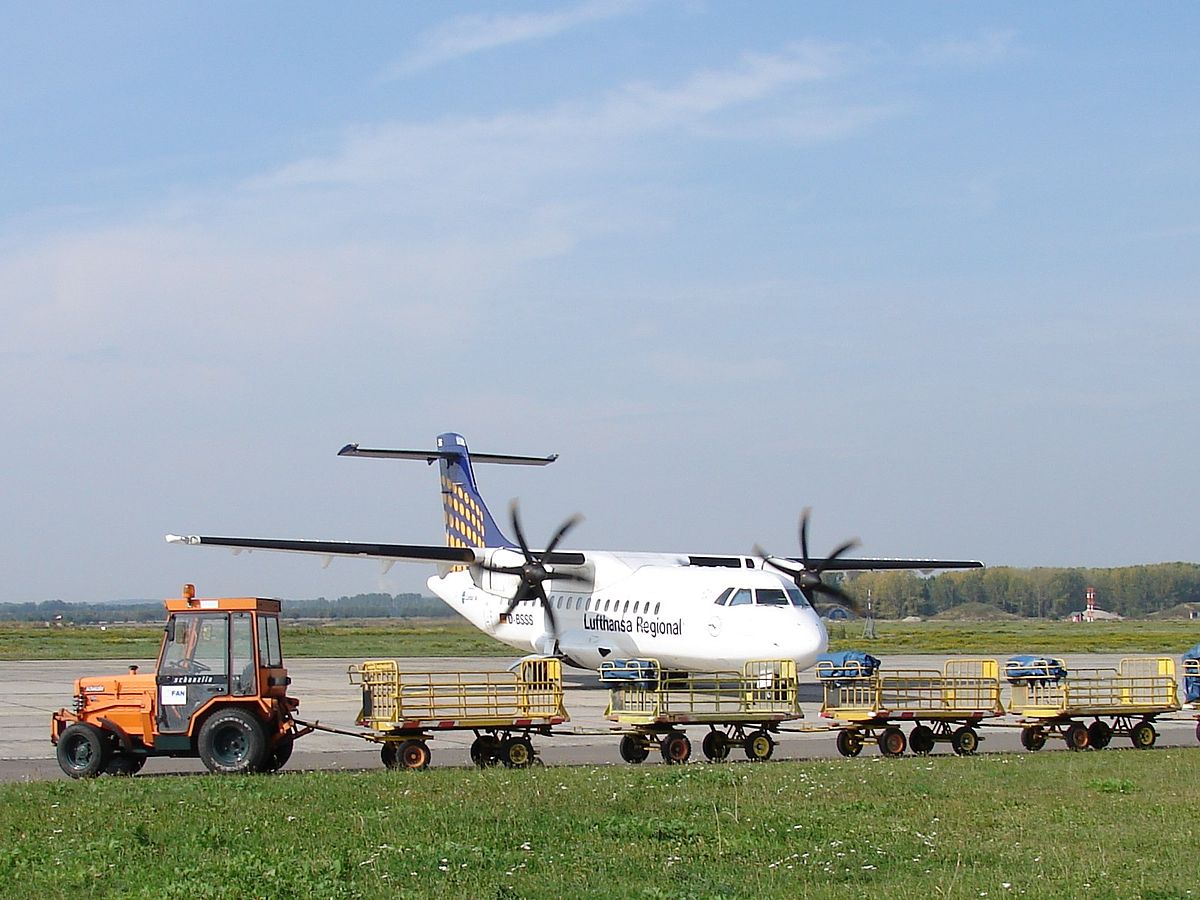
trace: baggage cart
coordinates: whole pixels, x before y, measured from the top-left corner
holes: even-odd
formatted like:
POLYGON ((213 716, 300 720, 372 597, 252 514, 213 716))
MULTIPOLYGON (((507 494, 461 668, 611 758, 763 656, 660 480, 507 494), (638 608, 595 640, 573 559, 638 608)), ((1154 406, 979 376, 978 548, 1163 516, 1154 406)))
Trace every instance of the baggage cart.
POLYGON ((539 761, 530 735, 551 735, 553 727, 570 720, 564 705, 561 661, 549 657, 524 659, 510 672, 402 672, 394 660, 372 660, 348 667, 350 683, 362 685, 363 705, 356 724, 371 730, 362 737, 381 744, 381 759, 388 768, 425 769, 431 758, 428 742, 438 732, 469 730, 476 735, 470 750, 472 762, 481 767, 498 763, 521 769, 539 761))
POLYGON ((682 764, 691 757, 691 743, 682 725, 704 725, 709 728, 702 742, 702 752, 710 761, 725 761, 733 747, 741 747, 749 760, 760 761, 771 758, 776 744, 772 734, 777 733, 781 722, 803 718, 799 705, 797 671, 793 660, 748 661, 741 672, 681 673, 665 672, 655 660, 610 660, 601 665, 600 680, 611 687, 606 717, 623 733, 619 751, 625 762, 641 763, 649 756, 651 747, 656 747, 667 764, 682 764))
MULTIPOLYGON (((1185 692, 1185 706, 1194 709, 1200 709, 1200 644, 1183 657, 1183 673, 1185 692)), ((1196 739, 1200 742, 1200 716, 1196 716, 1196 739)))
POLYGON ((978 730, 982 720, 1005 715, 1000 698, 999 663, 993 659, 950 659, 941 669, 855 670, 852 664, 819 661, 816 667, 817 679, 825 687, 821 715, 836 720, 838 752, 847 757, 858 756, 867 740, 874 739, 884 756, 901 756, 907 748, 920 755, 929 754, 939 742, 949 743, 958 755, 974 754, 982 738, 978 730), (907 738, 899 724, 914 724, 907 738))
POLYGON ((1149 749, 1158 738, 1153 723, 1157 716, 1180 709, 1174 659, 1167 657, 1131 657, 1120 660, 1117 668, 1074 669, 1065 679, 1054 679, 1047 673, 1034 671, 1025 677, 1013 678, 1010 712, 1020 716, 1022 746, 1029 750, 1041 749, 1049 737, 1062 738, 1070 749, 1104 748, 1114 736, 1127 736, 1136 749, 1149 749))

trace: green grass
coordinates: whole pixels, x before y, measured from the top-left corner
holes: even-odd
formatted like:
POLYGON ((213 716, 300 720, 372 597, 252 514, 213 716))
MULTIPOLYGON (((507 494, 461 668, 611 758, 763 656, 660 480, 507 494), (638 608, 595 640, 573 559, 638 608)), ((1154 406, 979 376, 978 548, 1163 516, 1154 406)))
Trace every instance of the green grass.
MULTIPOLYGON (((864 648, 881 657, 894 653, 974 653, 1000 655, 1020 652, 1055 654, 1099 652, 1155 653, 1176 656, 1200 640, 1200 623, 1186 620, 1132 620, 1123 622, 1080 624, 1023 619, 986 622, 877 622, 877 641, 862 641, 863 622, 829 624, 831 649, 864 648)), ((317 625, 285 622, 283 638, 285 656, 297 658, 332 657, 512 656, 516 651, 486 636, 460 618, 446 619, 399 620, 354 624, 329 623, 317 625)), ((42 625, 4 623, 0 625, 0 659, 146 659, 156 657, 162 633, 161 626, 131 626, 48 628, 42 625)))
MULTIPOLYGON (((425 620, 391 620, 384 624, 295 623, 284 620, 282 640, 285 657, 302 658, 332 658, 476 656, 510 656, 513 649, 483 634, 462 619, 454 618, 425 620)), ((158 655, 163 630, 161 626, 110 626, 103 632, 97 626, 53 628, 38 624, 0 623, 0 659, 150 659, 158 655)))
POLYGON ((0 884, 22 896, 153 897, 768 897, 924 896, 933 897, 1188 897, 1200 892, 1194 876, 1200 782, 1195 777, 1198 750, 1174 750, 843 760, 822 762, 508 770, 283 774, 279 776, 109 778, 0 786, 0 884))

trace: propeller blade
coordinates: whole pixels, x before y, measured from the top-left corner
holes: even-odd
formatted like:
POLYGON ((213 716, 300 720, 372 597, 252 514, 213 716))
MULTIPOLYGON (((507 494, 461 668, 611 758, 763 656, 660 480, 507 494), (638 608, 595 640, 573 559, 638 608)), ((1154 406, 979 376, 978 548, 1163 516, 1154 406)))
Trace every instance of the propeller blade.
POLYGON ((553 537, 543 553, 546 555, 552 553, 558 544, 569 531, 582 521, 583 517, 579 514, 575 514, 566 520, 553 537))
POLYGON ((531 553, 521 525, 519 513, 519 505, 517 500, 513 499, 510 504, 510 516, 513 529, 523 554, 527 562, 534 562, 531 553))
POLYGON ((845 542, 837 548, 827 557, 818 564, 815 570, 818 574, 824 571, 830 563, 849 551, 859 546, 860 542, 855 538, 845 542))
POLYGON ((801 556, 806 568, 809 567, 810 557, 809 557, 807 536, 809 519, 811 514, 811 507, 804 507, 801 513, 799 524, 799 536, 801 551, 801 556))

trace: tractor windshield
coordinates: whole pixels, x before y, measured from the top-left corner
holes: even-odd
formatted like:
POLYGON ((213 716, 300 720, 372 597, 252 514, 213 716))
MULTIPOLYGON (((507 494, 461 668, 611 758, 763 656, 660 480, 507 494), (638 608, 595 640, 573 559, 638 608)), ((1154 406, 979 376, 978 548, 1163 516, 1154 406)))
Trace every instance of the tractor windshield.
POLYGON ((167 636, 159 669, 161 674, 182 675, 210 674, 222 677, 227 676, 228 630, 228 619, 225 615, 179 613, 172 616, 167 628, 167 636))

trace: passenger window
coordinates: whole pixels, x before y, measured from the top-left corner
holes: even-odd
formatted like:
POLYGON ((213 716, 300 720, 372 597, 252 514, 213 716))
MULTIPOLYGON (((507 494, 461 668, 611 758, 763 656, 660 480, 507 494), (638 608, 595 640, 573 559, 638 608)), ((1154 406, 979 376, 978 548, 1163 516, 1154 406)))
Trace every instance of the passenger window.
POLYGON ((799 589, 794 587, 786 589, 787 594, 790 601, 793 606, 801 608, 808 608, 810 605, 799 589))
POLYGON ((753 601, 752 594, 749 589, 737 589, 732 595, 727 606, 751 605, 753 601))
POLYGON ((733 588, 727 588, 716 598, 715 603, 717 605, 725 605, 730 595, 733 591, 733 588))
POLYGON ((786 606, 790 603, 783 589, 774 588, 772 589, 758 589, 756 592, 756 601, 758 605, 771 606, 786 606))
POLYGON ((658 616, 660 610, 661 602, 656 602, 654 610, 654 614, 658 616))
POLYGON ((610 599, 606 599, 604 605, 604 612, 608 612, 610 608, 611 601, 610 599))
POLYGON ((630 601, 626 600, 622 611, 623 615, 629 613, 630 601))

